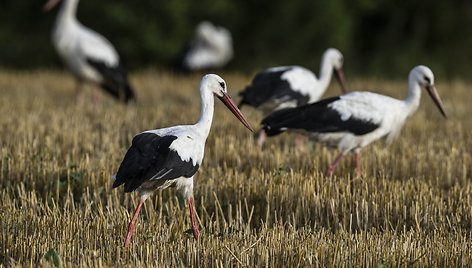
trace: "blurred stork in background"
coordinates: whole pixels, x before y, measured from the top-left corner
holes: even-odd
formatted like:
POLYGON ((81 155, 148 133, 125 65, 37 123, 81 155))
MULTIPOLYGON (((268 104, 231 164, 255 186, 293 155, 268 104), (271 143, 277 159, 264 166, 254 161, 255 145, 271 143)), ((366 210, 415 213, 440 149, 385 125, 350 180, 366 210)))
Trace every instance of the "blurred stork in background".
MULTIPOLYGON (((67 66, 74 75, 76 79, 76 95, 80 98, 83 81, 87 81, 99 85, 107 93, 125 103, 135 99, 135 94, 133 89, 130 85, 125 71, 120 64, 119 56, 112 44, 107 39, 96 32, 82 25, 76 18, 76 12, 79 0, 64 0, 58 14, 52 36, 52 40, 55 48, 67 66)), ((62 0, 49 0, 42 9, 46 12, 55 7, 62 0)))
MULTIPOLYGON (((244 105, 248 105, 262 111, 265 117, 272 112, 285 108, 295 107, 318 101, 327 89, 330 83, 333 72, 341 87, 343 93, 347 92, 343 69, 344 58, 341 52, 334 48, 329 48, 324 53, 322 57, 319 78, 311 71, 301 66, 287 66, 275 67, 264 70, 256 74, 250 85, 239 93, 241 97, 239 108, 244 105)), ((258 144, 260 147, 264 144, 266 134, 263 129, 258 131, 258 144)))
POLYGON ((183 56, 181 67, 184 71, 189 72, 203 70, 224 68, 233 57, 233 43, 231 33, 227 29, 220 26, 216 26, 207 21, 200 22, 196 29, 195 36, 183 56))
POLYGON ((380 94, 368 92, 353 92, 343 95, 322 100, 315 103, 295 108, 290 108, 277 111, 262 120, 262 124, 268 136, 274 136, 285 131, 292 131, 305 133, 316 140, 329 146, 338 148, 340 152, 328 169, 328 175, 332 176, 342 157, 351 151, 355 151, 356 173, 360 176, 360 149, 375 141, 385 137, 388 143, 397 137, 406 121, 417 109, 419 105, 422 87, 426 89, 444 117, 448 118, 435 86, 433 73, 428 67, 420 65, 411 70, 409 76, 409 87, 408 94, 405 100, 400 100, 380 94))

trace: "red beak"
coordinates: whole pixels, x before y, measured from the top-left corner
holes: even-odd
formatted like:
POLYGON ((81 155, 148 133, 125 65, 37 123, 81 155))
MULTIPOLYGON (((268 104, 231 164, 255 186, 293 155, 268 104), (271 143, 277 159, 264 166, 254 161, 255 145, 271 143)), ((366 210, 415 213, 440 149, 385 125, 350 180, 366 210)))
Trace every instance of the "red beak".
POLYGON ((49 0, 43 7, 43 12, 47 12, 54 8, 61 0, 49 0))
POLYGON ((243 125, 253 132, 254 132, 254 130, 251 125, 244 116, 241 112, 237 107, 233 100, 231 98, 227 93, 223 93, 223 96, 217 96, 233 114, 240 120, 243 125))
POLYGON ((347 92, 347 89, 344 74, 343 69, 339 68, 334 68, 334 70, 335 76, 339 83, 341 87, 341 90, 343 94, 347 92))
POLYGON ((442 115, 446 118, 448 117, 445 111, 444 107, 440 98, 434 85, 430 85, 426 86, 426 89, 429 94, 440 111, 442 115))

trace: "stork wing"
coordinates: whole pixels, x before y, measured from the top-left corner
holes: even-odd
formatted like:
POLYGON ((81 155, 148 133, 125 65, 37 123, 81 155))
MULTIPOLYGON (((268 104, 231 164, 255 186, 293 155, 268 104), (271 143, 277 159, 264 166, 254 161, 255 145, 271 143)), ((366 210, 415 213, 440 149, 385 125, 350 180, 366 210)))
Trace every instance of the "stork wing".
POLYGON ((303 106, 276 111, 267 117, 263 119, 262 124, 268 135, 276 135, 287 130, 302 130, 314 133, 343 132, 347 131, 357 135, 362 135, 370 132, 378 128, 381 123, 381 118, 375 115, 372 116, 373 107, 369 104, 355 98, 345 98, 343 96, 326 99, 315 103, 303 106), (347 110, 343 110, 344 107, 348 107, 347 110))
POLYGON ((142 133, 134 137, 131 147, 128 150, 123 160, 115 177, 116 179, 113 185, 113 188, 120 186, 121 184, 125 184, 125 192, 130 192, 135 190, 144 182, 148 180, 168 180, 180 177, 192 177, 199 168, 198 164, 194 165, 191 160, 187 161, 183 161, 180 157, 177 152, 169 148, 172 143, 178 137, 170 135, 161 137, 153 133, 142 133))
POLYGON ((83 26, 79 34, 79 38, 80 42, 79 46, 80 52, 84 58, 89 59, 96 61, 101 62, 107 66, 112 67, 116 67, 119 63, 119 56, 112 44, 104 37, 96 32, 92 30, 83 26))
POLYGON ((90 29, 82 27, 80 32, 79 43, 79 52, 85 60, 87 64, 97 71, 102 77, 101 85, 105 91, 114 97, 122 100, 125 102, 135 98, 134 90, 130 85, 128 81, 126 72, 119 63, 119 57, 113 45, 104 37, 90 29))
POLYGON ((273 107, 285 101, 292 100, 297 100, 298 102, 305 103, 308 101, 308 97, 302 95, 298 92, 292 90, 288 81, 282 78, 283 74, 293 68, 291 65, 286 67, 282 67, 272 68, 259 73, 256 75, 251 84, 246 87, 245 90, 240 92, 239 95, 242 96, 241 104, 247 104, 254 107, 258 107, 262 105, 266 105, 270 102, 274 102, 273 107), (303 100, 304 97, 307 100, 303 100))

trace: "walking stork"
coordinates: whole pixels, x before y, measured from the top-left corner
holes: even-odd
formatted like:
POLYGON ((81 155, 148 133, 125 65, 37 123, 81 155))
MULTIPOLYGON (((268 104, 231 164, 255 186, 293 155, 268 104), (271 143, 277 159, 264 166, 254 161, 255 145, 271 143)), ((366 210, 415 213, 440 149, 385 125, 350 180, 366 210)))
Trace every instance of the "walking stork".
POLYGON ((388 143, 398 136, 405 122, 417 109, 419 105, 422 87, 428 92, 444 117, 448 117, 435 87, 433 72, 426 66, 420 65, 413 68, 409 75, 409 87, 408 94, 405 100, 399 100, 387 96, 369 92, 353 92, 343 95, 322 100, 315 103, 295 108, 290 108, 277 111, 262 120, 263 128, 270 137, 285 131, 305 132, 312 138, 330 147, 337 147, 340 152, 328 169, 328 175, 332 176, 342 157, 351 151, 355 151, 356 172, 358 176, 360 172, 360 149, 377 140, 385 137, 388 143))
MULTIPOLYGON (((247 87, 239 93, 242 98, 238 107, 240 108, 244 105, 248 105, 262 111, 265 117, 276 110, 292 107, 295 107, 318 101, 328 88, 333 72, 341 87, 342 92, 346 93, 346 86, 343 69, 343 56, 340 51, 334 48, 329 48, 324 53, 322 57, 319 80, 312 71, 300 66, 289 66, 275 67, 267 69, 258 73, 247 87)), ((264 130, 259 130, 258 145, 262 146, 265 140, 265 134, 264 130)))
POLYGON ((214 74, 208 74, 201 79, 200 92, 202 105, 200 118, 195 125, 182 125, 159 129, 145 131, 135 136, 114 178, 113 189, 123 184, 125 192, 137 191, 141 199, 132 217, 125 243, 125 249, 130 243, 137 217, 145 200, 156 190, 171 187, 176 187, 177 191, 188 201, 194 237, 198 239, 199 233, 196 222, 193 204, 193 177, 199 168, 203 160, 205 144, 211 127, 214 109, 214 95, 216 95, 248 129, 253 130, 250 124, 241 113, 227 93, 227 85, 222 78, 214 74))
MULTIPOLYGON (((119 56, 112 44, 107 39, 96 32, 82 25, 76 18, 76 12, 79 0, 64 0, 58 14, 54 28, 52 38, 53 44, 56 50, 76 79, 76 94, 78 98, 81 93, 81 88, 84 81, 88 81, 101 86, 104 91, 125 103, 135 99, 135 94, 133 89, 130 85, 125 71, 120 64, 119 56)), ((42 9, 48 11, 55 7, 62 0, 49 0, 42 9)))

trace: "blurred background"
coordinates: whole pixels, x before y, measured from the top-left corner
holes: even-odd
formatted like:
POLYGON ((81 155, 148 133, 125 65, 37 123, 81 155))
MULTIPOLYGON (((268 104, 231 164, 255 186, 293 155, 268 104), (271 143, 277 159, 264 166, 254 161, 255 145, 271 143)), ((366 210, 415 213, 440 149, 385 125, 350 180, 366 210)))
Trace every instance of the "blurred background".
MULTIPOLYGON (((271 66, 291 64, 303 65, 318 72, 321 55, 327 47, 335 47, 341 50, 345 56, 346 72, 350 75, 404 78, 413 65, 425 64, 431 67, 437 76, 467 79, 471 73, 472 45, 472 0, 436 1, 427 0, 407 1, 383 0, 320 0, 316 1, 300 0, 285 1, 277 0, 224 0, 202 1, 178 0, 167 1, 153 0, 121 1, 111 0, 89 1, 83 0, 79 4, 77 16, 82 23, 106 37, 114 44, 121 56, 122 61, 131 71, 152 67, 166 70, 173 64, 193 36, 196 25, 204 19, 229 29, 233 36, 235 57, 227 68, 250 73, 271 66)), ((61 62, 51 44, 51 33, 57 12, 43 13, 41 8, 46 1, 0 0, 0 67, 20 69, 41 68, 62 68, 61 62)))

